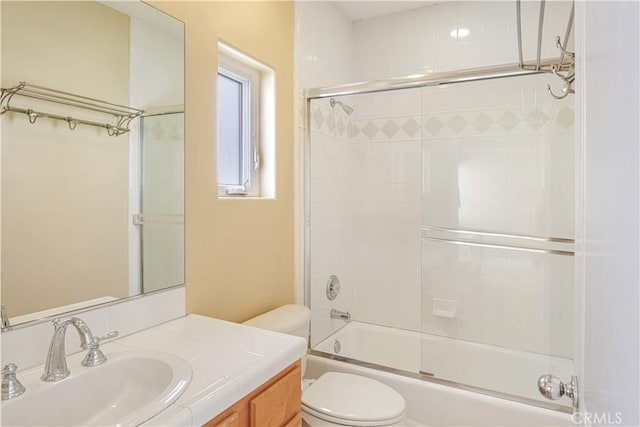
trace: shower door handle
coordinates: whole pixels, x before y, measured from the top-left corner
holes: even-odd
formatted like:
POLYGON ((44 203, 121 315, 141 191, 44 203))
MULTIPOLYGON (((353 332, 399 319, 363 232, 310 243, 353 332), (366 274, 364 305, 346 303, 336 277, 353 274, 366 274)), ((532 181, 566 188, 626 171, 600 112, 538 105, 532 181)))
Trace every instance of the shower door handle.
POLYGON ((146 215, 142 214, 136 214, 132 216, 132 223, 139 226, 144 225, 148 222, 158 224, 184 224, 184 216, 177 214, 150 214, 146 215))
POLYGON ((550 374, 539 376, 537 383, 539 392, 548 399, 553 400, 557 400, 566 395, 572 399, 572 407, 577 410, 578 407, 579 400, 578 383, 577 376, 572 376, 570 382, 565 384, 558 378, 550 374))

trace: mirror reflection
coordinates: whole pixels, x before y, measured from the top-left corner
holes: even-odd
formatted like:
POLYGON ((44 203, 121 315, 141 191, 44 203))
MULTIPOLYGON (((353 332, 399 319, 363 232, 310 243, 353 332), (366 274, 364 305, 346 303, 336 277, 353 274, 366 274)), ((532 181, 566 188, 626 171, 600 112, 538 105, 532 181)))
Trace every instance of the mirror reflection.
POLYGON ((5 94, 21 82, 58 91, 55 100, 26 96, 24 92, 3 98, 1 183, 1 303, 12 326, 60 313, 184 283, 184 107, 184 28, 181 22, 141 2, 102 2, 92 1, 44 2, 1 1, 1 86, 5 94), (114 131, 119 117, 103 113, 101 101, 117 108, 125 106, 145 111, 128 124, 129 131, 114 131), (68 99, 83 100, 83 106, 68 99))

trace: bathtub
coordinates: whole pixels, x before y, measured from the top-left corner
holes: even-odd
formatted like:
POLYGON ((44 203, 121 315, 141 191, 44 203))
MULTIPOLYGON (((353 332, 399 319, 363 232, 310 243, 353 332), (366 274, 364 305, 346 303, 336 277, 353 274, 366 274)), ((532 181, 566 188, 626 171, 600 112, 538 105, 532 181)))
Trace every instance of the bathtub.
MULTIPOLYGON (((569 408, 557 405, 539 395, 536 386, 538 375, 552 373, 562 378, 569 378, 573 370, 572 360, 425 334, 353 321, 314 347, 308 358, 306 378, 316 378, 324 372, 331 371, 356 373, 377 379, 395 388, 406 398, 408 407, 408 417, 419 425, 467 426, 572 426, 569 408), (497 397, 506 395, 523 403, 497 397)), ((571 404, 563 401, 563 405, 571 404)))

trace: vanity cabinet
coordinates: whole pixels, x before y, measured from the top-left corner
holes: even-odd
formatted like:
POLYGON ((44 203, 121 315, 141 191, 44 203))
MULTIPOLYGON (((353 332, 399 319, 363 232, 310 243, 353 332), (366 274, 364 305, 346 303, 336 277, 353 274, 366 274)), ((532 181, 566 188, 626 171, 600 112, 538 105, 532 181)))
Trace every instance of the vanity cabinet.
POLYGON ((301 364, 299 360, 285 369, 229 408, 205 424, 203 427, 301 427, 301 364))

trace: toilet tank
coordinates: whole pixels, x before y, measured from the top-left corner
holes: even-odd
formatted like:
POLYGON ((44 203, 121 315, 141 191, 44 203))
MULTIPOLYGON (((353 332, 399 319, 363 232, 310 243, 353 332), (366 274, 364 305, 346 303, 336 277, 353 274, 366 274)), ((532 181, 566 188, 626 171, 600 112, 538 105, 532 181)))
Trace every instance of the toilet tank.
POLYGON ((310 310, 305 306, 293 304, 288 304, 262 314, 243 322, 243 324, 255 327, 301 337, 308 341, 309 336, 310 314, 310 310))

